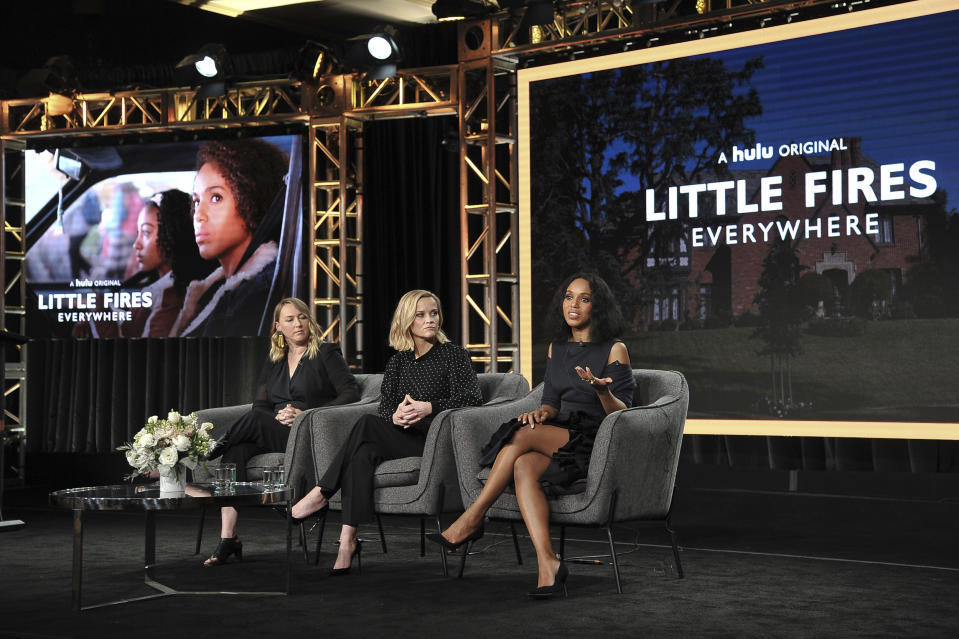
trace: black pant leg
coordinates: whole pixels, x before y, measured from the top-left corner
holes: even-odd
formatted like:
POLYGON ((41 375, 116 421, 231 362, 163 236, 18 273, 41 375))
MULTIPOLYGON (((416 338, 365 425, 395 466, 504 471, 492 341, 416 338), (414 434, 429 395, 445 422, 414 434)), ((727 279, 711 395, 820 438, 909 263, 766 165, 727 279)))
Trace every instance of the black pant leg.
POLYGON ((218 447, 215 452, 220 453, 222 462, 233 462, 237 465, 236 481, 247 481, 246 464, 254 455, 272 452, 284 452, 289 435, 290 429, 266 414, 252 410, 235 421, 226 429, 228 433, 223 448, 218 447))
POLYGON ((371 520, 373 516, 373 477, 376 466, 384 460, 421 455, 425 444, 425 435, 414 429, 402 429, 375 415, 366 415, 357 421, 348 439, 319 483, 329 498, 338 489, 342 489, 343 522, 351 526, 371 520))

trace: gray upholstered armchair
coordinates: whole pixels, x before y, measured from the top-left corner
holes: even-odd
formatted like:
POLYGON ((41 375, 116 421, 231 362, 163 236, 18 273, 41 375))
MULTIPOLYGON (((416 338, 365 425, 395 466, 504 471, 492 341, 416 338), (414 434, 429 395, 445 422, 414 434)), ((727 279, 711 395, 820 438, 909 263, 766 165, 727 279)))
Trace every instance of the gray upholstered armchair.
MULTIPOLYGON (((616 522, 643 520, 664 520, 670 535, 678 576, 683 575, 675 538, 669 520, 673 491, 689 397, 686 379, 679 372, 633 369, 638 384, 633 407, 610 414, 602 422, 595 439, 587 477, 574 485, 569 493, 549 498, 551 522, 562 526, 560 552, 564 552, 565 526, 603 526, 607 531, 618 592, 623 592, 611 526, 616 522)), ((542 393, 542 384, 525 397, 517 401, 456 413, 451 416, 451 435, 462 501, 468 505, 477 499, 489 470, 479 466, 481 448, 499 425, 520 414, 539 407, 542 393)), ((510 489, 498 498, 488 513, 490 518, 514 521, 522 519, 515 495, 510 489)))
MULTIPOLYGON (((361 396, 357 402, 351 404, 328 407, 321 407, 304 411, 297 417, 292 425, 286 451, 266 453, 253 456, 246 464, 249 481, 262 480, 263 470, 282 464, 288 469, 288 484, 295 486, 290 472, 293 450, 308 450, 308 439, 309 428, 303 425, 311 423, 316 413, 331 410, 358 408, 368 405, 376 406, 379 398, 382 374, 359 374, 354 376, 358 384, 361 396), (297 447, 296 442, 300 440, 307 440, 307 444, 297 447)), ((252 408, 252 404, 204 409, 196 412, 199 423, 210 422, 214 424, 215 429, 236 420, 252 408)), ((199 482, 211 481, 212 470, 218 463, 218 457, 204 465, 200 465, 193 472, 193 480, 199 482)), ((196 553, 199 553, 202 539, 205 509, 201 513, 196 543, 196 553)))
MULTIPOLYGON (((394 514, 419 516, 421 521, 421 555, 425 555, 425 518, 433 517, 440 531, 439 514, 462 511, 462 507, 450 439, 449 418, 457 412, 474 409, 463 408, 444 411, 437 415, 428 433, 422 456, 385 461, 376 468, 374 480, 374 508, 379 520, 379 515, 394 514)), ((376 405, 353 409, 348 415, 344 412, 325 411, 312 422, 317 472, 322 473, 347 438, 354 422, 365 412, 372 413, 376 411, 376 405)), ((481 391, 487 406, 514 400, 529 392, 529 384, 521 375, 510 373, 491 373, 477 375, 481 391)), ((341 504, 338 492, 330 501, 331 510, 339 510, 341 504)), ((381 543, 386 553, 385 540, 381 543)), ((382 526, 379 532, 383 540, 382 526)), ((444 552, 444 575, 446 569, 444 552)))

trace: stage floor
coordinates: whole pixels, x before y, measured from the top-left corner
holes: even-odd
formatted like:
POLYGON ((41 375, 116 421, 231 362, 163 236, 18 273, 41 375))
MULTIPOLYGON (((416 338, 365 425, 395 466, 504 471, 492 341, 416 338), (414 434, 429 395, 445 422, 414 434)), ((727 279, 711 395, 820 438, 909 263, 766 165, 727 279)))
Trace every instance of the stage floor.
MULTIPOLYGON (((420 558, 417 519, 384 517, 389 553, 381 553, 374 524, 360 529, 364 543, 362 575, 329 578, 339 515, 331 514, 319 567, 307 566, 295 551, 291 596, 266 598, 187 596, 134 603, 75 614, 70 611, 71 514, 46 504, 46 490, 29 487, 9 492, 4 515, 26 521, 24 529, 0 537, 0 637, 158 637, 185 636, 267 637, 300 635, 425 637, 556 636, 590 637, 685 636, 768 637, 846 636, 953 637, 957 631, 956 594, 959 590, 959 503, 682 488, 677 493, 674 513, 686 579, 675 579, 667 536, 656 526, 626 524, 616 529, 625 593, 617 596, 602 530, 569 530, 567 556, 595 556, 602 565, 570 565, 569 600, 529 601, 524 594, 535 585, 534 556, 528 538, 520 537, 525 564, 517 566, 507 524, 493 522, 470 558, 464 579, 443 578, 438 551, 430 546, 420 558)), ((241 510, 240 535, 244 542, 244 561, 206 570, 193 553, 197 513, 161 513, 157 518, 158 573, 168 585, 184 589, 245 588, 273 582, 285 549, 285 522, 266 508, 241 510)), ((116 599, 151 592, 142 583, 143 513, 109 512, 85 516, 84 601, 116 599)), ((212 513, 207 516, 203 552, 208 555, 216 544, 217 524, 212 513)))

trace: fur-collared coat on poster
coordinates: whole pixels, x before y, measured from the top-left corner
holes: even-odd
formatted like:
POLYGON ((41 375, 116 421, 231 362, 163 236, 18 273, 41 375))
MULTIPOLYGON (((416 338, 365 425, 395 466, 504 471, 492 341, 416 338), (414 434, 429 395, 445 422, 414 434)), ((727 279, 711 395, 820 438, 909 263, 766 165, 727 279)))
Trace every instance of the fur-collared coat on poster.
POLYGON ((270 241, 259 246, 234 274, 225 280, 222 265, 202 280, 192 282, 186 292, 183 308, 169 336, 238 336, 258 334, 260 320, 267 305, 278 253, 277 243, 270 241))

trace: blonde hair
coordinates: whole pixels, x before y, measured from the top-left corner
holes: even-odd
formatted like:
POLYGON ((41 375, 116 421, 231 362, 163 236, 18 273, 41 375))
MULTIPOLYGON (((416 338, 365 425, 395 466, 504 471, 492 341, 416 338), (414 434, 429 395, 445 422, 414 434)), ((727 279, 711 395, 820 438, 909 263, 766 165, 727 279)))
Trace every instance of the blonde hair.
POLYGON ((277 329, 276 325, 279 320, 281 309, 286 305, 292 305, 298 311, 307 316, 310 335, 306 353, 311 358, 317 354, 322 341, 320 334, 320 328, 306 304, 298 298, 291 297, 281 300, 276 306, 274 312, 274 322, 271 330, 270 341, 270 359, 274 362, 280 361, 286 354, 289 345, 280 346, 279 339, 282 335, 277 329))
POLYGON ((436 337, 439 343, 446 343, 450 341, 442 330, 443 316, 441 303, 438 297, 430 291, 419 289, 414 289, 404 294, 400 299, 395 309, 391 323, 389 335, 389 345, 399 351, 410 351, 414 349, 414 343, 410 329, 416 316, 416 307, 419 300, 428 297, 435 301, 439 314, 439 324, 436 337))

